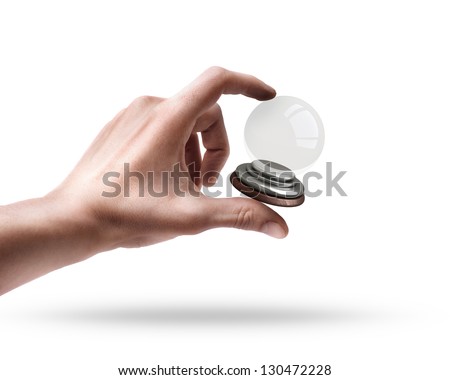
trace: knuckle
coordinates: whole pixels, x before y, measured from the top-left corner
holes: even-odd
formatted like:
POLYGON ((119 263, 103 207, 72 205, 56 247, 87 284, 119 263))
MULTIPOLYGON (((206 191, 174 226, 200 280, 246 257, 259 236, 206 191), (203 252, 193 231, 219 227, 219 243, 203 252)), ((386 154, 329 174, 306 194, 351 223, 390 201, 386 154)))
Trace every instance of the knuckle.
POLYGON ((131 104, 132 106, 140 109, 149 107, 159 102, 160 100, 159 98, 151 96, 140 96, 133 100, 131 104))
POLYGON ((251 228, 253 220, 253 211, 250 209, 246 207, 242 207, 238 209, 236 213, 236 217, 234 227, 240 229, 247 230, 251 228))
POLYGON ((211 66, 213 67, 208 68, 205 73, 209 76, 210 76, 218 80, 224 79, 227 73, 227 70, 222 67, 218 66, 211 66))
POLYGON ((223 143, 223 145, 220 150, 220 153, 223 161, 225 161, 229 158, 230 154, 230 146, 228 141, 227 141, 223 143))
POLYGON ((213 109, 217 119, 222 118, 223 116, 222 110, 219 104, 218 103, 214 103, 216 104, 213 107, 213 109))
POLYGON ((223 151, 224 149, 224 157, 226 161, 229 158, 230 154, 230 147, 228 143, 224 148, 223 151))

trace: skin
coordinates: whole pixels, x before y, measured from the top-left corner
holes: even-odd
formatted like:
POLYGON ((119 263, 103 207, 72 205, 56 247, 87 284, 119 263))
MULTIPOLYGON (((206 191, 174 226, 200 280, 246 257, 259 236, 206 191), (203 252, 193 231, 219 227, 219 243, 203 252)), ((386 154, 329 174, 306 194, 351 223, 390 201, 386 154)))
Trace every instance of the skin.
POLYGON ((173 97, 165 99, 147 96, 137 98, 104 127, 67 178, 55 189, 43 197, 0 207, 0 295, 56 269, 82 261, 100 252, 122 247, 142 247, 184 235, 197 234, 215 227, 229 227, 262 232, 277 238, 284 238, 289 231, 285 221, 274 211, 258 201, 240 198, 214 199, 199 193, 201 185, 212 186, 229 155, 229 145, 221 111, 216 102, 222 94, 240 94, 260 100, 268 100, 275 96, 275 90, 255 77, 213 66, 173 97), (120 172, 120 178, 112 178, 113 182, 124 185, 124 163, 128 163, 131 171, 143 173, 153 172, 153 180, 149 184, 145 175, 145 190, 150 184, 155 191, 163 189, 163 171, 174 175, 174 168, 178 163, 182 175, 171 177, 167 186, 167 195, 163 197, 150 196, 146 190, 141 197, 139 179, 130 177, 128 197, 123 192, 115 198, 101 195, 114 189, 105 186, 102 176, 111 171, 120 172), (198 133, 207 152, 202 157, 200 152, 198 133))

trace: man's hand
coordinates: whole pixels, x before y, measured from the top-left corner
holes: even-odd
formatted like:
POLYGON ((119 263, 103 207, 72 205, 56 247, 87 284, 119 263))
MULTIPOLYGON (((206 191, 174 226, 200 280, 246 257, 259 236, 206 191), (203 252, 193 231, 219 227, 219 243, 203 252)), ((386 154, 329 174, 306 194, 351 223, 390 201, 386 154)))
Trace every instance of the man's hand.
POLYGON ((215 67, 209 69, 175 96, 167 99, 145 96, 135 100, 104 127, 70 175, 61 185, 42 199, 26 201, 0 209, 0 294, 50 271, 84 259, 98 252, 121 247, 138 247, 152 244, 186 234, 196 234, 214 227, 230 227, 259 231, 278 238, 285 237, 288 231, 286 223, 276 212, 255 200, 239 198, 215 199, 204 196, 200 191, 200 185, 209 186, 214 183, 229 154, 229 145, 220 107, 216 102, 222 94, 241 94, 260 100, 267 100, 276 96, 273 89, 254 77, 215 67), (200 132, 206 152, 201 158, 198 136, 200 132))

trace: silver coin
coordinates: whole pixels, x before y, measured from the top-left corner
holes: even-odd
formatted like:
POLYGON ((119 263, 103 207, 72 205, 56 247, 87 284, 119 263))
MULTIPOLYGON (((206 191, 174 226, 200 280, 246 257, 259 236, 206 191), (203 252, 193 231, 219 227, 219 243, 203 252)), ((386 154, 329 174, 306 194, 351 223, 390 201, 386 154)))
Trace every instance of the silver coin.
POLYGON ((276 178, 282 181, 291 181, 294 179, 295 175, 290 169, 278 163, 266 160, 254 160, 251 165, 254 169, 262 174, 267 177, 276 178))
POLYGON ((251 163, 247 163, 247 172, 249 172, 253 177, 257 178, 257 179, 267 183, 268 185, 272 185, 284 188, 293 186, 293 182, 292 179, 286 180, 283 178, 272 177, 266 176, 259 172, 254 169, 251 163))

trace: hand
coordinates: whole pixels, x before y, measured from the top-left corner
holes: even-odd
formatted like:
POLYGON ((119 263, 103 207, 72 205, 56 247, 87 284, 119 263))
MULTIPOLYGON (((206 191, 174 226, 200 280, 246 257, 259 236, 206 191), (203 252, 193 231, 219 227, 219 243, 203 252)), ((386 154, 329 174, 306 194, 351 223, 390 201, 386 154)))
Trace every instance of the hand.
POLYGON ((214 227, 230 227, 259 231, 278 238, 286 237, 288 230, 285 221, 274 211, 258 201, 240 198, 214 199, 203 195, 200 191, 201 184, 208 186, 214 183, 229 154, 229 145, 220 107, 216 102, 222 94, 241 94, 261 100, 267 100, 276 96, 273 89, 254 77, 215 67, 209 69, 175 96, 167 99, 145 96, 136 99, 104 127, 72 172, 62 184, 42 199, 23 202, 6 208, 0 213, 7 228, 0 235, 0 261, 0 278, 9 278, 15 286, 57 268, 86 258, 98 252, 121 247, 138 247, 156 243, 186 234, 196 234, 214 227), (36 215, 35 223, 20 222, 21 214, 36 215), (14 250, 30 253, 22 261, 14 257, 14 250), (21 279, 11 278, 8 264, 13 267, 21 279), (206 152, 202 159, 199 146, 199 132, 206 152), (32 266, 38 259, 40 269, 33 271, 32 266), (34 227, 34 235, 25 233, 34 227), (163 192, 163 196, 149 195, 163 192))
POLYGON ((241 94, 265 101, 276 96, 273 89, 254 77, 217 68, 211 68, 172 98, 139 97, 105 126, 68 179, 54 192, 63 205, 69 197, 76 196, 83 207, 83 213, 92 215, 100 231, 106 231, 105 241, 111 246, 134 247, 152 244, 184 234, 194 234, 216 227, 233 227, 264 232, 279 239, 287 234, 287 226, 281 217, 270 208, 254 200, 238 198, 224 199, 212 199, 199 193, 201 181, 205 187, 213 184, 229 154, 229 146, 221 110, 216 102, 222 94, 241 94), (120 184, 120 195, 109 197, 115 192, 104 184, 103 177, 108 172, 120 173, 108 181, 120 184), (131 172, 140 173, 130 178, 129 186, 124 180, 126 164, 131 172), (158 194, 167 186, 167 195, 157 197, 149 195, 148 185, 158 194), (202 160, 199 145, 199 132, 206 152, 202 160), (179 168, 181 172, 176 172, 173 168, 179 168), (162 176, 164 171, 168 179, 162 176), (129 188, 129 194, 124 193, 129 188))

